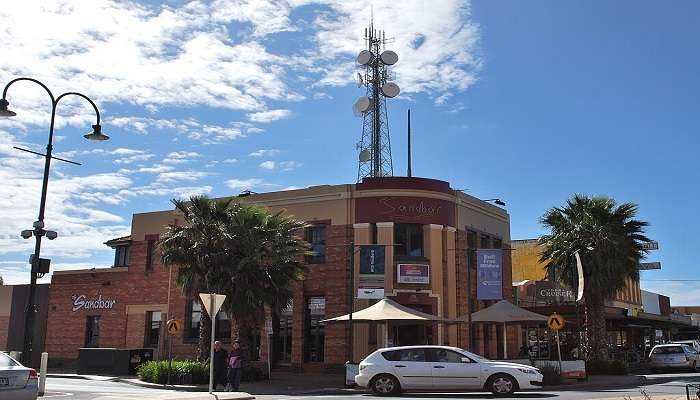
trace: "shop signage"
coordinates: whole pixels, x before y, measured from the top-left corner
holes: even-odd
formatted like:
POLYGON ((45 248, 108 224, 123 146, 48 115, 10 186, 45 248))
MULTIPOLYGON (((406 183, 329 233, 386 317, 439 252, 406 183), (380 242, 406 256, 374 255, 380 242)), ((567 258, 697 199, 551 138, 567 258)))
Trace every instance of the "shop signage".
POLYGON ((574 292, 572 289, 560 286, 550 281, 537 281, 535 285, 535 296, 536 300, 550 302, 565 302, 574 300, 574 292))
POLYGON ((477 249, 477 300, 499 300, 503 299, 502 286, 502 249, 477 249))
POLYGON ((641 262, 643 263, 639 263, 639 270, 660 270, 661 268, 661 263, 659 262, 641 262))
POLYGON ((362 299, 383 299, 385 296, 385 292, 384 288, 378 288, 360 287, 358 289, 357 298, 362 299))
POLYGON ((398 276, 397 277, 397 282, 400 283, 429 284, 430 282, 430 268, 428 264, 398 264, 397 269, 398 276))
POLYGON ((356 199, 356 222, 360 223, 365 222, 402 222, 406 223, 435 224, 454 226, 454 203, 445 200, 425 197, 401 196, 384 196, 380 197, 361 197, 356 199))
POLYGON ((380 245, 374 245, 372 246, 362 246, 360 249, 360 274, 384 274, 385 247, 380 245))
POLYGON ((646 242, 642 243, 642 248, 645 250, 657 250, 659 249, 658 242, 656 241, 649 241, 651 242, 646 242))
POLYGON ((73 301, 73 312, 83 309, 89 310, 94 309, 112 309, 117 300, 111 299, 103 299, 101 295, 94 299, 88 299, 87 296, 82 294, 80 295, 73 294, 71 298, 73 301))
POLYGON ((308 303, 309 315, 325 315, 325 297, 310 297, 308 303))

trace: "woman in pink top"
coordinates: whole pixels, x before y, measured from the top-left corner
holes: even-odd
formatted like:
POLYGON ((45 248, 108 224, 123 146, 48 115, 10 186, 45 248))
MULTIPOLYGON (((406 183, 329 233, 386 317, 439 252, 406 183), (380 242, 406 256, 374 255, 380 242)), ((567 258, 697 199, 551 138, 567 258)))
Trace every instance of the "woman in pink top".
POLYGON ((233 343, 233 347, 229 355, 228 364, 228 382, 227 391, 238 391, 240 383, 241 377, 241 366, 242 352, 240 348, 240 343, 237 339, 233 343))

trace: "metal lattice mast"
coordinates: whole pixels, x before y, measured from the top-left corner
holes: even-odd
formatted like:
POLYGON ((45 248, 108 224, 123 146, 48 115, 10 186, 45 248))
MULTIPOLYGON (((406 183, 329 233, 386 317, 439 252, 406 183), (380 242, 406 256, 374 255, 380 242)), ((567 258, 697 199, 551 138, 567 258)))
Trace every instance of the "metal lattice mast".
POLYGON ((393 170, 390 137, 386 104, 386 98, 395 97, 399 92, 399 87, 391 81, 391 74, 387 66, 393 65, 398 60, 398 56, 392 51, 382 51, 387 42, 384 33, 374 29, 373 24, 365 30, 365 40, 367 44, 367 50, 362 51, 356 60, 363 69, 362 73, 358 73, 359 85, 366 87, 366 94, 355 103, 355 112, 363 117, 362 137, 357 147, 359 151, 358 182, 365 177, 372 177, 393 176, 393 170))

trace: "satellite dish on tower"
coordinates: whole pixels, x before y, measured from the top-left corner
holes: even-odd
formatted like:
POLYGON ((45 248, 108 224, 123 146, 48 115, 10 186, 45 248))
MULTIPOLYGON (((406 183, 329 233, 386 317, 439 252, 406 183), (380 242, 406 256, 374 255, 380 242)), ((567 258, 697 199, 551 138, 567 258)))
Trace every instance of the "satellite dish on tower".
POLYGON ((356 60, 358 64, 362 65, 366 65, 371 63, 374 59, 374 54, 368 50, 363 50, 358 55, 356 60))
POLYGON ((394 65, 398 60, 398 55, 394 51, 388 50, 383 52, 382 52, 380 56, 381 61, 386 65, 394 65))
POLYGON ((368 150, 364 149, 359 154, 359 161, 362 162, 366 162, 370 160, 371 158, 370 152, 368 150))
POLYGON ((354 110, 356 114, 363 114, 369 111, 372 105, 372 99, 366 96, 361 96, 363 97, 358 98, 353 107, 353 111, 354 110))
POLYGON ((383 95, 389 98, 392 98, 396 96, 400 93, 400 89, 398 85, 396 83, 392 82, 388 82, 382 86, 381 89, 383 95))

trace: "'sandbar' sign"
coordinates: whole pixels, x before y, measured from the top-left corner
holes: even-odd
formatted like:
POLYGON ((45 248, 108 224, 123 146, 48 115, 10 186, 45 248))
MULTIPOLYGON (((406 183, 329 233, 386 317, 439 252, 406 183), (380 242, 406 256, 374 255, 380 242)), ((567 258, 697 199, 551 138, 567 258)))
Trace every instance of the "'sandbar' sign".
POLYGON ((117 300, 111 299, 103 299, 101 295, 98 295, 98 297, 93 299, 88 299, 86 295, 77 295, 75 294, 71 297, 73 301, 73 312, 77 311, 81 309, 91 310, 98 309, 112 309, 117 300))

